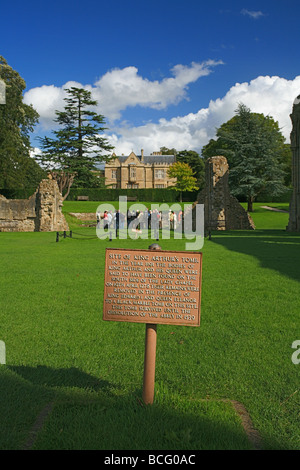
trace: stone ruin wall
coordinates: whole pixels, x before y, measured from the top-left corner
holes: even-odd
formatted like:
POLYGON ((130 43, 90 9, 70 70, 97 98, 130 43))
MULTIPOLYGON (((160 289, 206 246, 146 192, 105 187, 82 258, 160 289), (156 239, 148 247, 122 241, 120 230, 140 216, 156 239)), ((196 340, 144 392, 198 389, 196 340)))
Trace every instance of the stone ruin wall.
POLYGON ((295 100, 293 104, 293 108, 292 113, 290 116, 292 123, 292 130, 290 135, 292 155, 292 182, 293 190, 290 203, 289 210, 289 220, 287 228, 288 231, 300 232, 300 94, 295 100))
POLYGON ((204 219, 205 231, 216 230, 254 230, 255 226, 252 219, 246 210, 242 207, 237 199, 230 194, 228 179, 229 170, 227 160, 224 156, 217 156, 207 159, 205 166, 205 188, 198 194, 197 203, 204 204, 204 219))
POLYGON ((0 232, 29 232, 38 231, 42 232, 55 231, 64 231, 69 229, 68 225, 61 210, 62 208, 63 200, 56 181, 48 179, 43 179, 35 193, 27 199, 7 199, 0 194, 0 232))

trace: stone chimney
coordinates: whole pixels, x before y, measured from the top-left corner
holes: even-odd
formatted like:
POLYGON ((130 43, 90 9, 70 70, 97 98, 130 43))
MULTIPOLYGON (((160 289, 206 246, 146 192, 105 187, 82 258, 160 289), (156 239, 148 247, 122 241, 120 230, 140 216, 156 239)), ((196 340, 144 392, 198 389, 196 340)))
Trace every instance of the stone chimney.
POLYGON ((144 149, 141 149, 141 162, 144 162, 144 149))

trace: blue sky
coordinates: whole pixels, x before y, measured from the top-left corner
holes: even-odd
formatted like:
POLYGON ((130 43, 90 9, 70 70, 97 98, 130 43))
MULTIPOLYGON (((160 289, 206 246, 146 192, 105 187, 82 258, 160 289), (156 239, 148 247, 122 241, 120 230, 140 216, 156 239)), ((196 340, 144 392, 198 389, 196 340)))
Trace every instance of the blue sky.
POLYGON ((74 84, 89 88, 98 102, 98 112, 106 117, 109 138, 118 153, 140 152, 141 147, 148 153, 159 150, 160 146, 174 147, 178 150, 191 149, 198 151, 215 135, 215 128, 232 117, 239 102, 244 102, 253 111, 271 115, 278 121, 288 141, 290 130, 290 115, 294 98, 300 93, 299 26, 300 2, 295 0, 228 1, 174 0, 128 1, 112 0, 108 2, 89 0, 82 2, 65 0, 46 2, 16 0, 1 4, 0 53, 26 81, 25 102, 33 104, 40 114, 40 123, 32 137, 33 146, 37 146, 36 136, 51 132, 55 110, 63 107, 64 88, 74 84))

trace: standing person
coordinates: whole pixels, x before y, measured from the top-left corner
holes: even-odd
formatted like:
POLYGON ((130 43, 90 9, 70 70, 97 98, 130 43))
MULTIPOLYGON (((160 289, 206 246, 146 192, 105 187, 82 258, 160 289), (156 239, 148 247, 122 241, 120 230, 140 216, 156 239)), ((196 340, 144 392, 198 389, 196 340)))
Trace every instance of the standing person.
POLYGON ((173 212, 173 225, 175 231, 177 228, 177 216, 176 212, 173 212))
POLYGON ((96 213, 97 224, 99 224, 101 217, 101 215, 97 210, 96 213))
POLYGON ((111 211, 109 211, 107 215, 108 221, 108 227, 111 225, 113 217, 111 211))
POLYGON ((174 230, 174 212, 170 210, 169 214, 170 228, 172 230, 174 230))
POLYGON ((159 225, 159 229, 162 229, 162 211, 159 211, 158 216, 159 225))
POLYGON ((108 219, 108 215, 107 211, 104 211, 103 222, 103 227, 104 229, 108 229, 109 222, 108 219))
POLYGON ((180 210, 178 214, 178 218, 177 221, 178 219, 178 224, 181 225, 182 221, 182 210, 180 210))
POLYGON ((116 223, 116 229, 119 229, 120 219, 120 211, 118 210, 117 209, 115 217, 116 223))
POLYGON ((124 228, 125 216, 124 214, 120 212, 119 215, 119 219, 120 229, 123 229, 124 228))
POLYGON ((150 221, 151 228, 151 232, 154 236, 156 240, 159 238, 159 213, 157 209, 155 209, 155 210, 151 212, 151 223, 150 221))
POLYGON ((127 225, 129 225, 131 221, 131 217, 132 217, 130 209, 128 207, 127 214, 127 225))

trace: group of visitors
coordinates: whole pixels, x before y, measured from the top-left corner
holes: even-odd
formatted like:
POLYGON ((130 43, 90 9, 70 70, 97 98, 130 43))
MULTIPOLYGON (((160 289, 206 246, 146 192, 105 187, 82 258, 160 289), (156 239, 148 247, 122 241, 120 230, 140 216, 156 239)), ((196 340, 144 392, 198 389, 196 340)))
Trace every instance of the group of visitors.
POLYGON ((170 210, 165 212, 159 211, 156 209, 152 210, 148 209, 144 211, 132 211, 129 208, 126 215, 118 210, 114 211, 109 210, 105 210, 104 213, 97 213, 97 224, 103 224, 103 228, 107 229, 111 228, 119 230, 125 228, 126 217, 127 219, 127 227, 129 227, 130 223, 134 221, 132 225, 133 229, 139 231, 153 228, 154 229, 162 229, 163 226, 169 226, 171 230, 176 230, 182 222, 182 217, 183 215, 181 210, 177 212, 170 210))

